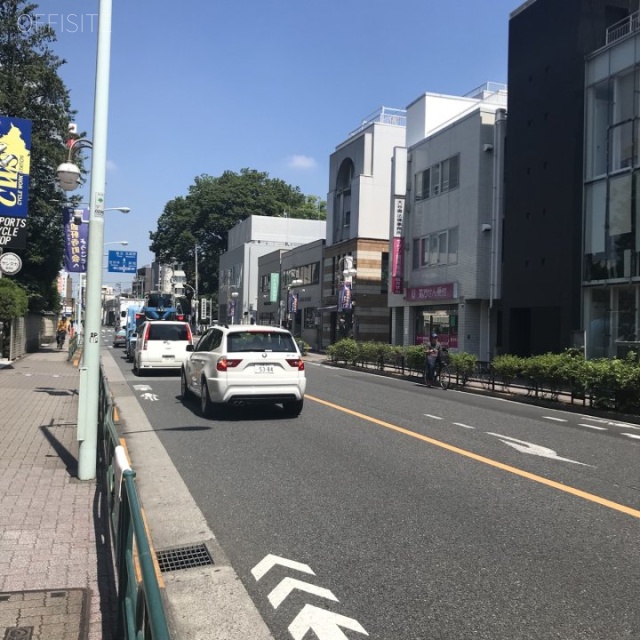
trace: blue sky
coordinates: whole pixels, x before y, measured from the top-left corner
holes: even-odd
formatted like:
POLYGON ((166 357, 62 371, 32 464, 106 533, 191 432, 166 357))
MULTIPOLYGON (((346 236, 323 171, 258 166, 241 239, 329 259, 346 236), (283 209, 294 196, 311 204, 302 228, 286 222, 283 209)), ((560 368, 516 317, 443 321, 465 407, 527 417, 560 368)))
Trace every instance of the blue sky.
MULTIPOLYGON (((306 194, 327 196, 329 155, 365 117, 381 106, 404 108, 425 91, 462 95, 487 81, 507 82, 508 14, 521 4, 520 0, 398 0, 394 3, 378 0, 246 0, 179 3, 157 0, 152 4, 113 0, 106 207, 129 206, 133 211, 126 216, 116 212, 106 213, 105 241, 129 240, 128 250, 137 250, 139 267, 152 261, 148 238, 167 201, 186 193, 196 176, 250 167, 299 187, 306 194)), ((92 137, 98 0, 42 0, 38 7, 39 19, 53 25, 58 38, 53 50, 68 62, 59 71, 70 92, 78 127, 92 137)), ((122 275, 104 273, 105 282, 123 281, 122 275)))

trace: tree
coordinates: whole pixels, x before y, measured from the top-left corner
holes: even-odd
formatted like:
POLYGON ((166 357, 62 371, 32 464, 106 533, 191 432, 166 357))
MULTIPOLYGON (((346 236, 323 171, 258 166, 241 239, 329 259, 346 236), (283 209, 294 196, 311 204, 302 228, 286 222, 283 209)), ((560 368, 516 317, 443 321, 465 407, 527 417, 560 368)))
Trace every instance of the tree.
POLYGON ((151 242, 150 249, 161 261, 182 263, 188 278, 193 281, 195 269, 195 251, 198 244, 199 293, 216 293, 218 289, 218 258, 226 249, 228 231, 240 221, 252 215, 314 219, 326 219, 326 203, 315 196, 305 196, 298 187, 294 187, 279 179, 269 178, 267 173, 245 168, 238 173, 226 171, 219 177, 204 175, 198 176, 190 187, 187 196, 180 196, 168 202, 158 221, 157 230, 150 233, 151 242))
POLYGON ((8 277, 0 277, 0 322, 9 322, 12 318, 22 316, 26 313, 28 306, 28 299, 24 289, 14 282, 8 277))
POLYGON ((27 225, 27 247, 22 253, 23 267, 15 278, 31 295, 43 297, 48 309, 57 310, 59 303, 56 281, 63 260, 63 231, 60 206, 61 196, 56 184, 56 168, 66 157, 65 143, 69 125, 76 113, 70 109, 69 93, 58 74, 58 69, 64 62, 53 53, 49 45, 57 39, 53 29, 39 21, 35 13, 37 5, 20 0, 1 0, 0 5, 0 114, 32 120, 32 140, 30 182, 27 225))

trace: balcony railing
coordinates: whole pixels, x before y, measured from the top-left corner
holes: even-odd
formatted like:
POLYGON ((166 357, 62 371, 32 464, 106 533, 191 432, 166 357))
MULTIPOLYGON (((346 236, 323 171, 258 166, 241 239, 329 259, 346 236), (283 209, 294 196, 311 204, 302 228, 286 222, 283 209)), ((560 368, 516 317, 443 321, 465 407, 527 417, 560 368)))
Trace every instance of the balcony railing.
POLYGON ((608 45, 621 39, 639 30, 640 28, 640 11, 634 13, 608 28, 606 34, 606 44, 608 45))
POLYGON ((361 125, 350 133, 348 137, 351 137, 362 131, 373 123, 379 123, 392 125, 406 127, 406 110, 386 107, 383 106, 362 120, 361 125))

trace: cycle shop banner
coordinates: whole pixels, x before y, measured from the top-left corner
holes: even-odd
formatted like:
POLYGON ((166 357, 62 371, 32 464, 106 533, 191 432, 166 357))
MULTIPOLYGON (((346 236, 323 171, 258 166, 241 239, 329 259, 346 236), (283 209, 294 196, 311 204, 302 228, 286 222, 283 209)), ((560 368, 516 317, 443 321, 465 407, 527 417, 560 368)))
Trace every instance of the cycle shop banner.
MULTIPOLYGON (((80 210, 72 208, 64 208, 63 213, 64 239, 65 240, 64 255, 64 268, 69 273, 85 273, 87 268, 88 250, 88 242, 89 224, 81 224, 78 225, 73 222, 74 218, 74 212, 80 210)), ((82 218, 87 219, 89 216, 89 209, 81 209, 82 213, 82 218)))
POLYGON ((28 200, 30 165, 31 135, 32 124, 29 120, 0 116, 0 217, 7 217, 26 218, 28 210, 28 200))

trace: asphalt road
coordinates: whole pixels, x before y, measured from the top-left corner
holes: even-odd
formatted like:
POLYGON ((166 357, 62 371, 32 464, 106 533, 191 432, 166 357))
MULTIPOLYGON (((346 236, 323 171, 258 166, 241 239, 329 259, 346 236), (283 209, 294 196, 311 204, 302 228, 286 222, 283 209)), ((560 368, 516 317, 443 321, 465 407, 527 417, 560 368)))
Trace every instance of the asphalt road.
POLYGON ((231 411, 219 421, 203 420, 196 400, 184 405, 179 401, 179 375, 159 373, 137 378, 115 349, 115 359, 217 539, 277 640, 343 640, 363 637, 410 640, 616 639, 640 637, 640 618, 637 602, 640 586, 638 530, 640 519, 640 426, 505 401, 308 363, 306 405, 299 419, 286 419, 278 407, 231 411))

